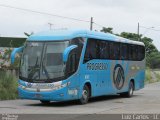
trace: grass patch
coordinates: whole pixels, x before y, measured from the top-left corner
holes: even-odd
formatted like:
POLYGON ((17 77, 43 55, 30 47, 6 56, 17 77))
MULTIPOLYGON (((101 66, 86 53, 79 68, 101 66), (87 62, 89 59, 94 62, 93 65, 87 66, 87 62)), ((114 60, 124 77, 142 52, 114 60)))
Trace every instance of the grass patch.
POLYGON ((160 71, 155 71, 156 81, 156 82, 160 82, 160 71))
POLYGON ((7 71, 1 70, 0 70, 0 100, 3 100, 16 99, 18 98, 18 94, 17 89, 18 85, 16 77, 15 77, 11 74, 7 73, 7 71))
POLYGON ((146 72, 145 76, 146 80, 145 78, 145 83, 152 83, 152 79, 151 72, 150 68, 146 68, 146 72))

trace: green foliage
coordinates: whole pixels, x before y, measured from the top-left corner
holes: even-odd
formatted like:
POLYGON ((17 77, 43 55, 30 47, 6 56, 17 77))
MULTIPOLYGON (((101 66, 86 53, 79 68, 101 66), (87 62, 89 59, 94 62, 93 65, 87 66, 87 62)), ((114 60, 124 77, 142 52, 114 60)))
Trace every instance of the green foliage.
POLYGON ((18 47, 23 46, 23 45, 26 40, 26 38, 20 38, 6 37, 0 37, 0 47, 18 47))
POLYGON ((150 68, 155 69, 156 68, 160 68, 160 52, 152 52, 149 54, 148 55, 146 60, 148 61, 146 61, 149 67, 150 65, 150 68))
MULTIPOLYGON (((122 32, 122 34, 121 32, 119 36, 129 39, 137 41, 139 38, 138 34, 125 32, 122 32)), ((141 38, 141 35, 140 36, 141 38)))
POLYGON ((0 70, 0 100, 3 100, 16 99, 18 98, 17 90, 18 84, 15 77, 12 75, 8 73, 6 72, 8 71, 0 70))
POLYGON ((109 28, 103 27, 101 31, 101 32, 110 33, 114 33, 112 32, 113 28, 107 27, 109 28))
POLYGON ((152 77, 151 76, 151 72, 150 68, 146 68, 145 77, 145 83, 151 83, 152 77))
POLYGON ((157 78, 157 82, 160 82, 160 71, 156 71, 158 72, 155 72, 156 78, 157 78))
POLYGON ((11 53, 13 49, 11 48, 6 48, 4 52, 4 55, 0 54, 0 59, 3 60, 0 64, 1 68, 6 69, 18 69, 20 61, 20 54, 19 54, 16 56, 14 64, 8 64, 10 63, 10 59, 11 53), (8 63, 7 67, 6 64, 4 63, 8 62, 8 63))

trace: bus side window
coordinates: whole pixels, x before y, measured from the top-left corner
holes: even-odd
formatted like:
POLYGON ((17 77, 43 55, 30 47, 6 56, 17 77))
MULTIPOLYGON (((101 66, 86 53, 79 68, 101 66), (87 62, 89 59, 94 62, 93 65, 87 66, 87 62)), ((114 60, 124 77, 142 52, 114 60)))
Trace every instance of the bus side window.
POLYGON ((76 54, 71 54, 69 57, 69 74, 74 73, 75 72, 77 67, 76 64, 76 54))
POLYGON ((120 59, 120 43, 117 42, 117 44, 115 41, 114 46, 114 52, 115 56, 114 54, 115 58, 113 59, 118 60, 120 59))
POLYGON ((129 44, 131 45, 128 45, 129 53, 128 51, 129 60, 133 60, 133 52, 134 50, 133 45, 129 44))
POLYGON ((114 55, 114 43, 112 42, 109 43, 109 47, 110 51, 109 49, 110 53, 110 59, 114 59, 115 55, 114 57, 115 53, 114 55))
POLYGON ((77 45, 78 47, 76 51, 76 65, 75 65, 77 70, 79 63, 82 51, 82 50, 84 43, 84 38, 78 37, 79 38, 75 38, 70 41, 70 45, 77 45))
POLYGON ((88 39, 87 46, 86 45, 86 50, 84 59, 84 63, 88 61, 93 59, 97 59, 97 52, 98 46, 97 41, 92 39, 88 39))
POLYGON ((128 53, 127 44, 121 43, 120 48, 120 59, 123 60, 127 60, 128 58, 128 53))
POLYGON ((145 55, 145 47, 143 46, 138 46, 138 61, 140 61, 144 59, 145 55))
POLYGON ((99 54, 99 59, 108 59, 109 57, 109 45, 107 41, 100 41, 99 44, 99 50, 98 48, 99 52, 98 51, 99 54))
POLYGON ((134 45, 134 55, 132 56, 134 56, 133 60, 138 61, 138 54, 137 56, 138 52, 138 45, 134 45))
POLYGON ((116 60, 120 59, 120 43, 116 42, 110 42, 110 59, 116 60))

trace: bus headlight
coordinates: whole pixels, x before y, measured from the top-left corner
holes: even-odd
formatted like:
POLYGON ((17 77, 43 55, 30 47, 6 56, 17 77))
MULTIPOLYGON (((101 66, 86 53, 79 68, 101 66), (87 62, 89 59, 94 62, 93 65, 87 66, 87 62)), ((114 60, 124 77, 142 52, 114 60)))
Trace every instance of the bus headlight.
POLYGON ((27 88, 26 87, 20 84, 18 86, 23 89, 27 88))
POLYGON ((44 88, 32 86, 28 87, 29 86, 24 86, 20 84, 19 83, 19 87, 25 90, 32 91, 37 91, 38 88, 39 91, 37 92, 44 91, 49 91, 58 90, 62 88, 66 87, 70 85, 70 82, 68 82, 66 83, 61 85, 49 87, 44 88))

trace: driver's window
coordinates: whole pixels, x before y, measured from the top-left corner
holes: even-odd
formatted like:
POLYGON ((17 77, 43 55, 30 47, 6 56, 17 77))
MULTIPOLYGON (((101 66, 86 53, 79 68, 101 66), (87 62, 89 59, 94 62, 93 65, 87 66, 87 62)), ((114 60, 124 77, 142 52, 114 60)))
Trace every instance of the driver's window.
POLYGON ((69 65, 69 73, 74 73, 76 70, 76 54, 73 54, 69 56, 69 62, 70 60, 69 65))
POLYGON ((88 39, 86 50, 84 59, 84 63, 90 60, 98 58, 97 57, 97 53, 98 45, 96 40, 92 39, 88 39))

